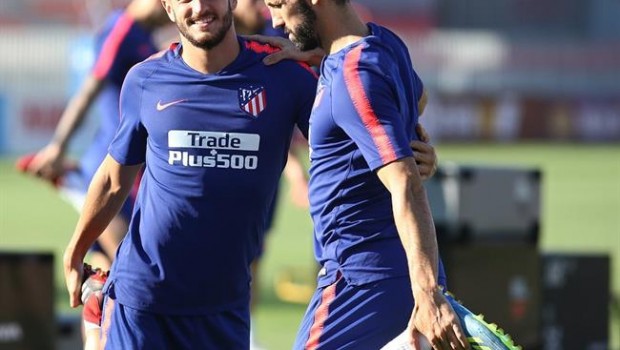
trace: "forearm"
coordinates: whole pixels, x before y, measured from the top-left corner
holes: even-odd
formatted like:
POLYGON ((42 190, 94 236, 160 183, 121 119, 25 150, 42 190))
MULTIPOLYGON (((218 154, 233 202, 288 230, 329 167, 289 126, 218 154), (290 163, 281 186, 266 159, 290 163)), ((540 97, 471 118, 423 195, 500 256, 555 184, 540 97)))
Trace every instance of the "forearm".
POLYGON ((406 253, 409 271, 414 295, 421 292, 429 292, 438 288, 438 251, 434 226, 424 187, 420 186, 409 188, 406 192, 399 195, 392 195, 394 217, 401 241, 406 253))
POLYGON ((417 339, 421 333, 433 345, 433 349, 469 349, 467 342, 456 315, 448 303, 438 285, 438 252, 434 227, 429 206, 419 173, 413 157, 408 157, 388 164, 376 172, 378 176, 391 193, 394 218, 398 232, 406 253, 413 296, 415 303, 408 326, 408 334, 413 339, 417 339))
POLYGON ((77 94, 72 97, 60 118, 59 122, 55 130, 51 143, 57 145, 62 153, 65 151, 72 136, 82 123, 89 109, 100 90, 103 83, 99 80, 93 77, 89 77, 84 82, 77 94))
POLYGON ((438 253, 435 231, 430 209, 420 175, 414 157, 408 157, 389 164, 377 171, 377 175, 391 193, 393 214, 398 233, 406 253, 408 266, 414 295, 418 293, 431 291, 437 289, 438 253))
POLYGON ((97 171, 89 187, 84 206, 72 237, 65 252, 65 263, 69 264, 82 260, 89 248, 106 228, 115 215, 119 212, 131 189, 140 166, 120 167, 109 155, 97 171))

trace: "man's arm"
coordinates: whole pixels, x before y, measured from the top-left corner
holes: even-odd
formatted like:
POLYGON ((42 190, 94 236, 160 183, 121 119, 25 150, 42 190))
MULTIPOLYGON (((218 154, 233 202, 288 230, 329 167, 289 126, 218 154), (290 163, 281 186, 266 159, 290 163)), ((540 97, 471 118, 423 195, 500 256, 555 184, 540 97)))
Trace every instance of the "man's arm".
POLYGON ((265 57, 263 61, 266 65, 272 65, 282 60, 289 59, 304 62, 311 66, 319 66, 326 53, 320 48, 316 48, 312 50, 304 51, 299 50, 291 41, 285 38, 272 36, 268 36, 256 34, 257 35, 252 35, 246 36, 247 39, 257 41, 268 44, 275 47, 280 48, 280 50, 265 57))
POLYGON ((80 293, 82 277, 82 270, 83 260, 89 248, 108 225, 113 217, 117 214, 132 188, 135 179, 143 164, 125 166, 120 164, 108 154, 104 160, 95 175, 90 185, 82 212, 72 237, 64 253, 63 261, 66 285, 69 292, 71 307, 77 307, 80 303, 80 293))
POLYGON ((101 90, 105 82, 91 74, 87 77, 78 91, 71 99, 64 111, 57 126, 53 137, 49 144, 38 152, 35 157, 26 170, 31 174, 51 180, 61 175, 64 169, 63 165, 64 157, 67 147, 71 138, 77 129, 82 123, 93 102, 101 90))
POLYGON ((289 151, 288 156, 288 160, 284 170, 285 176, 290 186, 290 198, 293 203, 300 208, 308 208, 309 205, 308 200, 308 183, 305 169, 300 158, 299 154, 293 151, 289 151))
POLYGON ((376 170, 378 177, 391 193, 394 218, 400 238, 406 253, 415 305, 410 321, 409 328, 415 344, 418 332, 424 335, 436 349, 452 349, 451 342, 455 349, 469 349, 468 343, 462 331, 457 317, 443 295, 438 282, 438 251, 434 225, 422 181, 414 157, 406 157, 390 163, 376 170))

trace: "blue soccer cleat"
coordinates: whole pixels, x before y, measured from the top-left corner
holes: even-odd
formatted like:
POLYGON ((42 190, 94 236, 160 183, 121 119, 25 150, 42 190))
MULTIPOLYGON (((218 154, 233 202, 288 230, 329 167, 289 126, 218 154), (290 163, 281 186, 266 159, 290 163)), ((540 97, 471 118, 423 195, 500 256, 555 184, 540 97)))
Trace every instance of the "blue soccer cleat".
MULTIPOLYGON (((501 329, 496 325, 487 323, 484 319, 482 315, 476 315, 459 303, 450 293, 444 292, 445 297, 452 307, 459 319, 463 330, 472 350, 523 350, 520 346, 515 345, 512 339, 501 329)), ((407 329, 385 345, 381 350, 412 350, 410 343, 410 336, 407 329)), ((420 349, 425 350, 431 350, 431 347, 425 337, 421 336, 420 343, 420 349)))
POLYGON ((477 315, 473 313, 457 301, 456 301, 452 295, 448 293, 444 293, 450 304, 459 318, 463 330, 473 350, 522 350, 520 346, 515 345, 513 341, 509 335, 505 334, 503 330, 496 325, 487 323, 484 319, 482 315, 477 315))

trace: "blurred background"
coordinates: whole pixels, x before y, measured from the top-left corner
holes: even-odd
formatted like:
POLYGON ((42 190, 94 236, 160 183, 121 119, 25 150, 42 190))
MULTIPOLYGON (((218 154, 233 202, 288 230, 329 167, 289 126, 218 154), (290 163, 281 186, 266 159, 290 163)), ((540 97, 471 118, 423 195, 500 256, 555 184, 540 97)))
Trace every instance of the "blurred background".
MULTIPOLYGON (((429 105, 421 120, 430 133, 440 160, 440 171, 426 184, 452 291, 473 310, 504 327, 526 349, 620 350, 620 20, 619 0, 361 0, 356 2, 366 18, 391 28, 407 42, 415 67, 429 92, 429 105)), ((74 210, 57 196, 52 187, 16 172, 13 163, 18 156, 37 150, 49 141, 63 108, 93 62, 92 37, 110 10, 126 5, 127 0, 5 0, 0 2, 0 229, 0 349, 79 349, 78 310, 69 309, 60 266, 61 256, 78 216, 74 210)), ((311 246, 312 227, 307 211, 291 206, 285 182, 275 228, 269 237, 261 278, 260 301, 254 317, 256 338, 266 349, 290 349, 316 273, 311 246)), ((70 148, 77 157, 91 138, 98 118, 89 118, 70 148)), ((172 33, 159 34, 163 45, 172 33)))

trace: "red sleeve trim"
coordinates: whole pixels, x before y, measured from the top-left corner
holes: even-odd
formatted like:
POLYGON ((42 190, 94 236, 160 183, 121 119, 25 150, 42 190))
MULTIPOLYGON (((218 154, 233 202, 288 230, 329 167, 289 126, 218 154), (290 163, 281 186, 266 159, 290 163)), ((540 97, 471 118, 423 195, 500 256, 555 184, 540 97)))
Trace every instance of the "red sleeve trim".
POLYGON ((119 51, 121 44, 126 37, 135 20, 126 14, 122 14, 116 23, 107 38, 106 38, 101 51, 93 68, 93 74, 96 78, 101 79, 105 78, 108 74, 119 51))
POLYGON ((391 141, 373 109, 364 89, 362 82, 359 75, 359 64, 362 50, 362 46, 358 46, 348 53, 344 62, 344 74, 345 84, 354 106, 358 114, 359 114, 366 129, 369 133, 374 143, 378 150, 383 163, 386 164, 396 159, 396 153, 391 141))

